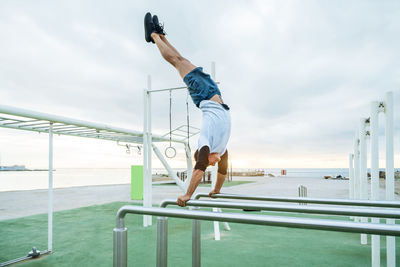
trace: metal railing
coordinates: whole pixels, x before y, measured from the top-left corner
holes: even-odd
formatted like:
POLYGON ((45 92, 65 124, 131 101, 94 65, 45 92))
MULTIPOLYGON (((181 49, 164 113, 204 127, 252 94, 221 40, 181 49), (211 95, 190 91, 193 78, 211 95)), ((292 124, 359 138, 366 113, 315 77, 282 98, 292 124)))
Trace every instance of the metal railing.
MULTIPOLYGON (((279 202, 304 203, 316 204, 337 205, 364 206, 369 207, 377 207, 396 208, 400 208, 400 201, 378 201, 362 200, 336 199, 314 198, 292 197, 270 196, 256 196, 233 194, 215 194, 210 198, 229 199, 252 200, 262 201, 279 202)), ((209 197, 208 193, 197 193, 193 199, 199 199, 203 197, 209 197)))
POLYGON ((129 213, 147 215, 159 216, 157 226, 157 266, 167 266, 167 258, 168 222, 167 217, 190 219, 194 220, 193 225, 197 233, 192 235, 193 252, 192 263, 193 266, 200 266, 200 232, 199 228, 194 224, 199 224, 198 220, 219 221, 238 223, 261 225, 285 227, 321 230, 372 234, 396 236, 400 236, 400 226, 383 224, 361 223, 321 219, 298 218, 263 215, 253 215, 233 213, 217 213, 204 211, 171 209, 163 208, 147 208, 136 206, 124 206, 119 209, 116 218, 116 228, 114 228, 114 234, 113 243, 114 249, 113 253, 114 267, 127 266, 127 229, 124 224, 124 216, 129 213))
MULTIPOLYGON (((217 201, 190 200, 186 202, 186 206, 201 207, 237 209, 241 209, 259 211, 263 210, 264 211, 289 212, 301 213, 318 214, 338 215, 349 216, 373 217, 382 218, 387 218, 400 219, 400 210, 390 209, 359 208, 315 206, 309 206, 305 207, 285 204, 268 204, 249 202, 239 202, 217 201)), ((168 199, 161 202, 160 207, 164 208, 169 205, 177 205, 176 199, 168 199)))

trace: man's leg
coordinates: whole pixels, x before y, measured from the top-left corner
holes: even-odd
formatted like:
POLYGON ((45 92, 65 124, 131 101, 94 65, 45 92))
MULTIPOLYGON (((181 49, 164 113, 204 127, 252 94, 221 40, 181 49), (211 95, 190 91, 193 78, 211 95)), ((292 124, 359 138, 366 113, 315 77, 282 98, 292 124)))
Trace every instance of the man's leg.
POLYGON ((152 33, 151 36, 152 38, 156 44, 160 52, 164 59, 175 67, 178 71, 182 79, 191 71, 197 67, 194 65, 188 60, 180 55, 180 54, 167 40, 165 36, 156 33, 152 33))
POLYGON ((169 47, 174 51, 177 52, 175 53, 182 57, 179 52, 175 49, 175 47, 171 45, 165 36, 166 35, 161 34, 159 35, 162 41, 169 47))

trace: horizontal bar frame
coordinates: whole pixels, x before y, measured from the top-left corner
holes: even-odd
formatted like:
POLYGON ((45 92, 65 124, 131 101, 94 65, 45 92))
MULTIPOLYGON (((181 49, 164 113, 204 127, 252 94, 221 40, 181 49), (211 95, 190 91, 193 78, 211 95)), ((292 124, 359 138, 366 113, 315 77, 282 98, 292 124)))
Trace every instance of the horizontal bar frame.
MULTIPOLYGON (((338 215, 347 216, 355 216, 370 217, 387 218, 400 219, 400 211, 392 209, 355 208, 320 206, 297 206, 285 204, 268 204, 244 202, 213 201, 193 200, 186 201, 186 206, 201 207, 237 209, 264 210, 262 211, 290 212, 320 214, 338 215)), ((175 199, 166 199, 160 205, 160 207, 164 208, 169 205, 178 205, 175 199)))
POLYGON ((194 197, 195 200, 199 199, 203 197, 223 199, 229 199, 252 200, 262 201, 281 202, 306 203, 315 204, 337 205, 356 206, 377 207, 396 208, 400 208, 400 201, 377 201, 361 200, 335 199, 313 198, 288 197, 274 196, 251 196, 247 195, 225 194, 215 194, 210 197, 205 193, 197 193, 194 197))

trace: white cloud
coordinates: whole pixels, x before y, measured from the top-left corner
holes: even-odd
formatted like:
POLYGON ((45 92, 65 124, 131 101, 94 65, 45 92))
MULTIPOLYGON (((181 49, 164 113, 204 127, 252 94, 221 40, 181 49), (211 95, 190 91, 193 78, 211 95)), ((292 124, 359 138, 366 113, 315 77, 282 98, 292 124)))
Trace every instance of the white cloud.
MULTIPOLYGON (((353 134, 360 116, 367 116, 370 101, 383 98, 385 91, 398 89, 400 81, 399 53, 400 5, 395 1, 378 2, 374 1, 217 1, 186 2, 178 1, 120 1, 111 3, 102 1, 43 1, 34 3, 27 1, 5 1, 0 3, 0 100, 4 104, 140 130, 143 122, 143 90, 148 72, 152 74, 154 88, 175 87, 183 84, 176 71, 161 58, 155 46, 143 42, 143 15, 149 10, 165 22, 167 36, 183 55, 207 71, 211 61, 217 61, 217 74, 224 100, 231 106, 233 124, 231 141, 229 146, 235 167, 338 167, 347 165, 347 154, 351 151, 353 134)), ((153 97, 153 130, 161 134, 168 132, 168 93, 159 94, 153 97)), ((27 139, 24 134, 1 130, 0 135, 3 160, 13 153, 13 144, 27 139)), ((175 92, 174 96, 173 115, 175 128, 186 121, 185 92, 175 92)), ((19 156, 22 162, 29 162, 33 165, 41 165, 43 161, 34 161, 38 148, 33 144, 22 146, 19 156)), ((78 144, 84 149, 93 150, 93 144, 86 140, 76 140, 62 139, 61 155, 69 155, 68 144, 78 144)), ((62 166, 78 166, 82 160, 66 156, 56 163, 62 166)), ((201 125, 201 113, 190 103, 191 122, 197 126, 201 125)), ((104 148, 99 156, 90 156, 102 163, 109 148, 104 148)), ((87 164, 96 166, 96 160, 87 164)), ((180 165, 179 159, 173 166, 180 165)))

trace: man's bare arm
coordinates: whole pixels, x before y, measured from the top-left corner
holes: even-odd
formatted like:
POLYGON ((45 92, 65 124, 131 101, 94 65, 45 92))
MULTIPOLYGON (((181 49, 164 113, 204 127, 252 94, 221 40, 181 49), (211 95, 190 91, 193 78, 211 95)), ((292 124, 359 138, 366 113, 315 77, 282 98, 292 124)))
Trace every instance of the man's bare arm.
POLYGON ((190 183, 188 188, 186 194, 179 197, 178 197, 177 201, 178 205, 183 207, 186 205, 186 201, 188 201, 191 197, 199 184, 204 174, 204 171, 196 169, 194 169, 190 183))
POLYGON ((217 180, 214 188, 209 194, 210 197, 212 194, 216 194, 220 193, 220 191, 222 187, 227 175, 225 174, 218 173, 217 178, 217 180))

